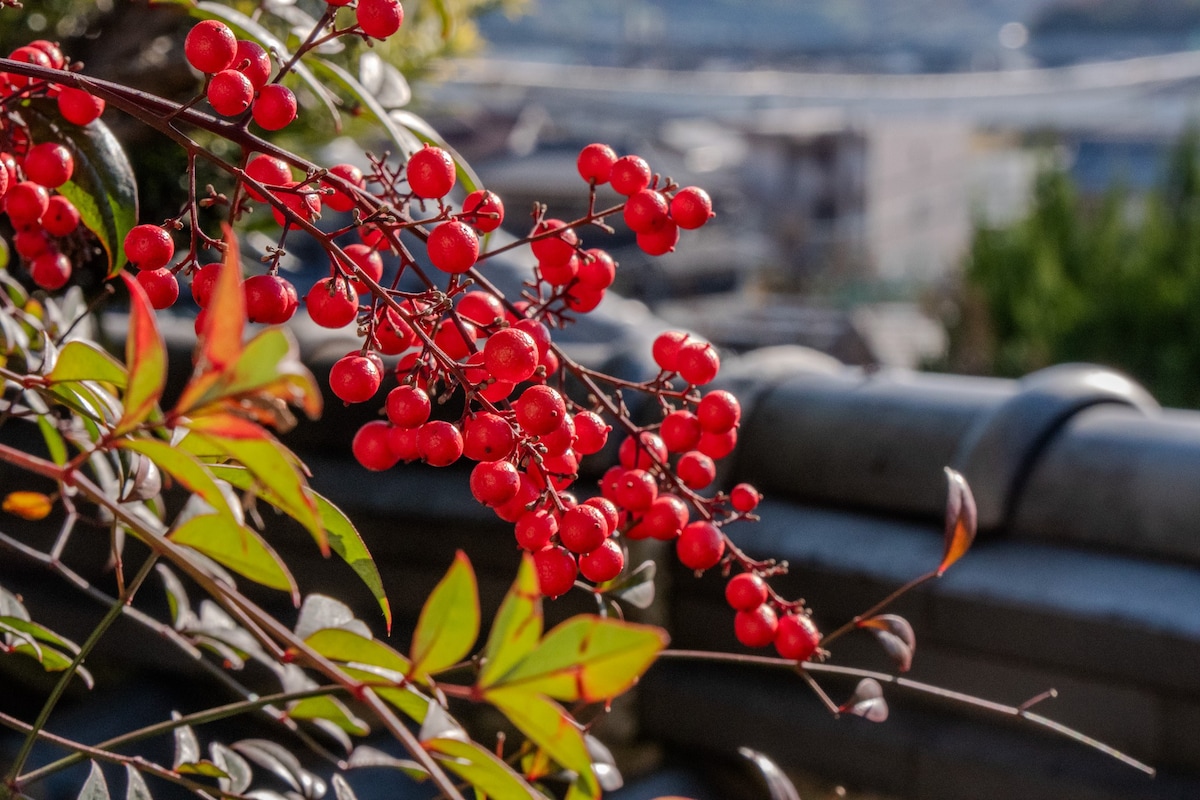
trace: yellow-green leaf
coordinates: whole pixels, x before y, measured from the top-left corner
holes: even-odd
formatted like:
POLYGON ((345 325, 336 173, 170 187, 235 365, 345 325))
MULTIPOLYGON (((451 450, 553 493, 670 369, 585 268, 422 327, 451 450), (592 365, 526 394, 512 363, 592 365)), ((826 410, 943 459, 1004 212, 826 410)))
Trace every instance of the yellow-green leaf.
POLYGON ((170 539, 178 544, 192 548, 231 570, 265 586, 290 593, 298 604, 298 591, 294 580, 283 561, 255 531, 238 523, 228 515, 211 514, 195 517, 185 522, 169 535, 170 539))
POLYGON ((128 329, 126 336, 126 361, 129 371, 128 387, 124 399, 124 412, 113 433, 118 436, 133 429, 153 412, 165 386, 166 376, 166 348, 155 320, 154 311, 141 284, 126 273, 121 273, 129 289, 130 303, 130 313, 128 329))
POLYGON ((0 507, 4 511, 29 521, 35 521, 43 519, 49 515, 53 507, 53 502, 50 497, 40 492, 28 491, 16 491, 8 494, 0 507))
POLYGON ((437 760, 446 769, 464 780, 484 795, 495 800, 544 800, 544 796, 527 784, 515 770, 494 754, 474 742, 450 738, 436 738, 424 742, 423 746, 436 756, 443 756, 437 760))
POLYGON ((484 660, 477 684, 481 690, 496 683, 534 649, 541 637, 543 624, 541 596, 531 555, 526 554, 523 559, 516 580, 507 594, 494 619, 484 653, 484 660))
POLYGON ((351 735, 364 736, 371 732, 365 722, 355 715, 338 699, 327 696, 315 696, 298 701, 288 709, 288 716, 295 719, 322 719, 331 722, 351 735))
POLYGON ((219 514, 233 516, 233 510, 229 508, 228 501, 208 468, 192 455, 157 439, 125 439, 117 442, 120 448, 144 455, 162 470, 170 475, 190 492, 199 496, 219 514))
POLYGON ((305 641, 308 646, 323 656, 334 661, 379 667, 401 676, 407 675, 411 668, 410 660, 382 642, 342 628, 325 628, 310 635, 305 641))
POLYGON ((563 622, 548 633, 533 651, 492 686, 520 687, 565 701, 599 702, 612 699, 632 686, 651 664, 668 642, 667 633, 660 628, 590 615, 579 615, 563 622))
POLYGON ((52 418, 46 415, 38 415, 37 424, 52 460, 57 466, 63 466, 67 460, 67 447, 66 442, 52 418))
POLYGON ((480 625, 480 614, 476 579, 466 554, 459 550, 449 570, 428 597, 423 607, 413 636, 410 654, 413 664, 413 674, 418 677, 437 672, 458 662, 469 652, 478 636, 480 625))
POLYGON ((80 340, 72 340, 65 344, 59 354, 54 367, 47 376, 47 381, 51 383, 88 380, 108 383, 122 389, 127 386, 128 374, 124 366, 110 354, 91 342, 80 340))
POLYGON ((484 697, 507 717, 512 724, 563 768, 575 772, 586 796, 599 796, 600 791, 581 729, 566 711, 556 703, 542 695, 528 691, 522 687, 489 688, 484 697))

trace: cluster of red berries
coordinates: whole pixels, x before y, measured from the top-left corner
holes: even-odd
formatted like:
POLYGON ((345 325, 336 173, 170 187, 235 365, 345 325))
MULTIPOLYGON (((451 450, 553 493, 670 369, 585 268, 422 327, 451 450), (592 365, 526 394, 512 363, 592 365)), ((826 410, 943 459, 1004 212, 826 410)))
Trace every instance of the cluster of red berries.
POLYGON ((353 5, 358 29, 367 36, 378 39, 386 39, 398 31, 403 22, 404 15, 400 0, 326 0, 328 7, 343 7, 353 5))
POLYGON ((249 110, 254 121, 265 130, 278 131, 290 124, 297 116, 297 102, 292 90, 279 83, 269 83, 272 71, 271 59, 266 50, 256 43, 248 40, 238 40, 228 25, 217 20, 203 20, 189 31, 184 44, 184 54, 190 65, 207 76, 206 96, 212 108, 221 116, 236 117, 249 110))
MULTIPOLYGON (((14 231, 12 245, 24 268, 36 285, 47 290, 58 290, 70 280, 74 267, 70 253, 78 248, 73 236, 80 227, 81 215, 72 202, 57 191, 73 178, 76 162, 71 149, 60 141, 34 142, 30 131, 15 115, 0 120, 0 203, 14 231)), ((85 125, 96 119, 104 109, 104 102, 81 90, 63 86, 56 82, 32 79, 12 73, 0 73, 0 98, 23 97, 55 98, 62 117, 72 124, 85 125)), ((57 44, 43 39, 13 50, 9 58, 49 69, 64 70, 68 61, 57 44)))
POLYGON ((759 648, 773 644, 783 658, 805 661, 818 651, 821 635, 808 614, 803 611, 791 610, 781 614, 777 612, 775 603, 770 600, 768 586, 760 576, 752 572, 743 572, 729 579, 725 589, 726 602, 735 610, 734 628, 736 637, 744 646, 759 648))

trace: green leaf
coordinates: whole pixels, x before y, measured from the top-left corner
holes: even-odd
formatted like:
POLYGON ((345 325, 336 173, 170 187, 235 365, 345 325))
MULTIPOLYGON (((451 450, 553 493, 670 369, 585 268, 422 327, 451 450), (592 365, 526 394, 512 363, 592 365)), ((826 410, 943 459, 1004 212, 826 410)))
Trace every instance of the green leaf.
POLYGON ((467 556, 460 550, 456 554, 453 564, 428 597, 423 607, 414 633, 410 652, 413 674, 419 677, 442 670, 456 663, 469 653, 479 634, 480 618, 477 583, 467 556))
POLYGON ((209 514, 192 518, 180 526, 167 537, 176 543, 192 548, 231 570, 265 586, 290 593, 298 604, 299 598, 294 579, 281 559, 256 532, 225 515, 209 514))
POLYGON ((326 628, 316 632, 305 639, 306 644, 321 655, 334 661, 380 667, 401 676, 407 675, 411 669, 411 661, 385 644, 381 642, 343 628, 326 628))
POLYGON ((110 796, 105 778, 101 769, 95 761, 90 761, 89 774, 76 800, 109 800, 110 796))
MULTIPOLYGON (((324 536, 316 539, 319 546, 323 543, 349 565, 371 592, 379 604, 389 631, 392 623, 390 604, 376 564, 357 530, 349 518, 329 500, 309 487, 305 487, 306 494, 315 501, 324 536)), ((255 481, 254 477, 246 468, 230 465, 212 465, 211 469, 215 475, 241 490, 253 489, 263 498, 274 504, 268 491, 255 481)))
POLYGON ((34 100, 27 103, 23 110, 31 126, 34 142, 56 141, 67 147, 72 153, 75 166, 71 180, 56 189, 79 210, 82 224, 96 235, 106 254, 108 264, 107 275, 111 278, 123 269, 126 259, 123 249, 124 237, 137 222, 138 206, 135 173, 119 142, 100 119, 82 127, 60 123, 61 117, 53 100, 34 100))
POLYGON ((484 653, 484 660, 477 684, 481 690, 497 682, 532 651, 540 639, 543 628, 541 596, 531 555, 527 554, 523 558, 516 580, 506 596, 494 619, 484 653))
POLYGON ((28 620, 13 616, 0 616, 0 630, 16 633, 47 643, 72 653, 78 653, 79 649, 77 645, 63 638, 41 625, 28 620))
POLYGON ((378 122, 399 153, 407 157, 421 148, 422 144, 418 138, 404 128, 397 125, 388 112, 356 78, 340 66, 327 60, 318 58, 311 61, 312 68, 332 83, 336 83, 378 122))
POLYGON ((182 774, 189 774, 215 778, 229 778, 228 774, 222 769, 210 761, 206 760, 199 760, 199 761, 184 763, 176 766, 175 771, 182 774))
POLYGON ((586 747, 583 734, 578 725, 561 706, 542 695, 528 691, 521 687, 488 689, 484 698, 503 713, 514 726, 562 767, 576 773, 586 797, 599 797, 600 790, 591 766, 591 759, 586 747))
POLYGON ((345 705, 335 698, 324 696, 304 698, 297 702, 288 709, 288 716, 297 719, 320 719, 329 721, 348 733, 359 736, 366 736, 370 731, 366 723, 351 712, 345 705))
POLYGON ((423 742, 423 746, 436 756, 443 756, 437 760, 446 769, 466 781, 478 791, 495 800, 541 800, 545 797, 528 785, 515 770, 494 754, 474 742, 451 738, 436 738, 423 742))
POLYGON ((53 383, 68 381, 95 381, 109 383, 121 389, 127 388, 128 373, 124 366, 110 354, 92 342, 81 340, 73 340, 66 343, 60 352, 54 367, 46 377, 48 382, 53 383))
POLYGON ((165 386, 167 356, 164 342, 155 320, 154 311, 146 294, 140 283, 127 274, 122 273, 130 294, 130 315, 126 343, 126 360, 129 370, 129 383, 124 399, 124 412, 112 435, 118 436, 133 429, 154 411, 165 386))
POLYGON ((234 510, 229 507, 228 500, 208 468, 192 455, 157 439, 127 439, 118 441, 118 447, 144 455, 162 470, 170 475, 180 484, 190 492, 200 497, 219 514, 235 518, 234 510))
POLYGON ((548 633, 533 651, 492 686, 518 687, 566 701, 598 702, 609 700, 630 688, 652 663, 668 641, 667 633, 660 628, 590 615, 579 615, 563 622, 548 633))

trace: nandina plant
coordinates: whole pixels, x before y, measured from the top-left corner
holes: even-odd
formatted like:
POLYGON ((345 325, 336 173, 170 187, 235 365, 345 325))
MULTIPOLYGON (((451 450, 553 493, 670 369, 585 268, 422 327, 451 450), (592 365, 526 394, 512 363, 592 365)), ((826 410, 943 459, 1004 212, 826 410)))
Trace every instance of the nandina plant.
MULTIPOLYGON (((0 797, 35 795, 46 778, 86 759, 93 765, 79 796, 108 797, 105 763, 124 767, 127 797, 149 797, 166 781, 200 796, 279 796, 266 787, 272 774, 306 797, 354 798, 346 770, 379 765, 434 784, 442 796, 590 798, 620 783, 618 771, 588 729, 662 655, 766 663, 796 671, 832 710, 881 722, 887 715, 880 682, 937 692, 892 675, 842 670, 866 677, 842 704, 827 697, 814 676, 839 669, 820 662, 839 638, 857 629, 873 633, 902 672, 911 664, 916 639, 907 621, 884 610, 896 596, 941 574, 967 552, 974 535, 974 504, 965 480, 949 469, 945 556, 932 570, 835 630, 821 634, 803 601, 780 596, 770 583, 787 565, 750 558, 726 534, 732 524, 753 522, 761 495, 748 483, 715 492, 716 464, 735 448, 742 409, 735 395, 717 387, 721 357, 712 343, 678 330, 654 340, 655 378, 631 382, 573 360, 556 342, 556 332, 599 306, 619 267, 600 245, 616 225, 626 225, 649 255, 662 255, 715 213, 703 188, 678 185, 640 157, 594 142, 578 154, 579 190, 590 198, 584 216, 563 220, 538 206, 527 223, 506 219, 503 199, 484 187, 426 123, 364 85, 356 60, 401 29, 405 16, 398 0, 310 2, 311 18, 288 4, 175 3, 190 12, 181 50, 197 76, 196 96, 181 102, 89 76, 57 43, 35 39, 0 60, 0 201, 8 230, 0 307, 0 462, 27 477, 28 486, 4 488, 3 510, 22 526, 0 535, 5 557, 41 564, 61 581, 47 592, 82 589, 108 611, 81 644, 59 635, 40 598, 0 589, 0 655, 59 676, 33 720, 0 715, 22 742, 0 785, 0 797), (377 601, 385 629, 392 625, 386 588, 363 540, 347 517, 308 485, 306 467, 275 435, 293 424, 292 409, 318 418, 322 396, 285 326, 298 313, 327 328, 354 330, 361 343, 321 377, 341 403, 372 403, 380 413, 354 433, 349 452, 368 471, 418 461, 434 468, 471 460, 470 494, 508 524, 526 556, 482 643, 482 611, 468 555, 461 552, 425 601, 409 642, 378 638, 336 598, 306 593, 269 540, 282 534, 256 509, 269 506, 293 520, 319 551, 347 562, 377 601), (121 616, 143 625, 148 640, 196 654, 229 697, 205 711, 153 722, 98 744, 51 734, 55 708, 69 686, 92 684, 87 657, 121 616), (742 645, 776 650, 773 656, 671 653, 664 630, 624 621, 608 609, 649 601, 653 568, 628 565, 628 541, 648 538, 670 542, 685 568, 725 574, 730 625, 742 645), (185 154, 188 167, 179 213, 161 222, 139 219, 133 170, 101 115, 107 111, 143 125, 185 154), (308 115, 339 115, 351 106, 387 143, 353 163, 320 164, 279 139, 308 115), (84 335, 90 308, 70 286, 77 268, 96 262, 129 299, 123 355, 112 354, 84 335), (167 354, 156 313, 178 305, 183 283, 198 308, 192 371, 178 396, 166 399, 167 354), (279 265, 300 240, 317 244, 329 269, 302 297, 279 265), (523 736, 474 740, 454 714, 471 703, 491 706, 523 736), (513 297, 489 280, 489 260, 526 247, 537 263, 513 297), (545 632, 541 604, 569 592, 592 592, 602 613, 576 616, 545 632), (278 737, 221 741, 203 726, 247 713, 274 721, 278 737), (109 554, 111 575, 85 575, 65 556, 68 542, 109 554), (285 620, 265 610, 238 582, 283 592, 299 611, 285 620), (617 460, 595 487, 578 485, 580 460, 612 449, 617 460), (158 764, 131 746, 160 735, 174 735, 174 759, 158 764), (408 752, 398 759, 361 743, 373 731, 385 731, 408 752), (267 694, 240 677, 247 663, 265 667, 277 683, 267 694), (239 232, 271 230, 275 244, 253 259, 239 232), (145 610, 149 592, 166 592, 171 618, 157 620, 145 610), (61 748, 61 758, 34 765, 29 758, 39 740, 61 748), (634 395, 650 400, 654 420, 636 422, 629 410, 634 395), (523 234, 506 240, 492 234, 504 223, 523 234)), ((1027 709, 986 706, 1063 732, 1027 709)))

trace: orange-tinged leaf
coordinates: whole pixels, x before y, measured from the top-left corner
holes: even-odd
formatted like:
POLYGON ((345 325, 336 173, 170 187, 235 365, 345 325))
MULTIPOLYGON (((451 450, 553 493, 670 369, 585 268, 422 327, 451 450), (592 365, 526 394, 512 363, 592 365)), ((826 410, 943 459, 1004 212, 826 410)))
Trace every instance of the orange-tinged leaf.
POLYGON ((166 348, 155 319, 154 311, 141 284, 124 271, 121 275, 128 287, 130 298, 130 312, 128 329, 126 337, 126 362, 129 373, 128 385, 124 398, 124 412, 114 431, 116 437, 133 429, 148 417, 154 411, 165 386, 166 376, 166 348))
POLYGON ((59 354, 54 367, 47 376, 47 380, 51 383, 88 380, 112 384, 123 390, 127 385, 128 373, 124 366, 114 357, 93 343, 82 340, 72 340, 65 344, 59 354))
POLYGON ((410 654, 413 664, 413 674, 419 679, 428 674, 435 673, 456 663, 469 653, 478 636, 480 625, 480 614, 476 579, 467 556, 459 549, 451 567, 429 596, 424 604, 413 636, 410 654))
POLYGON ((391 672, 400 680, 411 670, 411 661, 384 643, 343 628, 324 628, 313 633, 305 639, 306 644, 322 655, 334 661, 378 667, 391 672))
POLYGON ((226 497, 207 468, 191 454, 157 439, 124 439, 117 442, 118 447, 144 455, 162 470, 170 475, 190 492, 199 496, 219 514, 233 515, 226 497))
POLYGON ((257 533, 226 515, 211 514, 195 517, 183 523, 167 537, 176 543, 192 548, 231 570, 263 585, 290 593, 298 605, 299 594, 294 580, 283 561, 257 533))
POLYGON ((535 790, 525 782, 517 772, 501 759, 475 742, 452 738, 434 738, 422 743, 426 750, 438 756, 445 756, 438 760, 444 768, 461 778, 487 797, 500 798, 521 798, 525 800, 544 800, 545 796, 535 790))
POLYGON ((477 685, 482 690, 494 684, 531 652, 540 640, 543 629, 542 600, 531 555, 525 554, 519 569, 517 578, 507 594, 493 621, 488 640, 483 654, 484 658, 477 685))
POLYGON ((42 493, 30 491, 16 491, 8 494, 3 501, 2 510, 29 521, 35 521, 43 519, 49 515, 54 505, 50 497, 42 493))
POLYGON ((544 696, 527 691, 524 687, 497 687, 486 691, 485 699, 503 713, 514 726, 562 767, 578 774, 577 782, 585 797, 599 797, 600 790, 582 732, 577 723, 561 706, 544 696))
POLYGON ((976 504, 971 491, 964 477, 958 472, 947 467, 945 471, 948 481, 948 493, 945 518, 945 542, 943 558, 937 570, 939 576, 943 573, 968 551, 976 535, 977 517, 976 504))
POLYGON ((565 621, 551 630, 521 662, 496 682, 494 686, 519 687, 564 701, 596 702, 610 700, 630 688, 652 663, 668 642, 667 633, 660 628, 590 615, 580 615, 565 621))
POLYGON ((236 361, 242 350, 242 340, 246 316, 238 242, 229 225, 223 225, 225 250, 222 266, 210 299, 197 347, 196 363, 203 372, 209 369, 220 370, 236 361))

